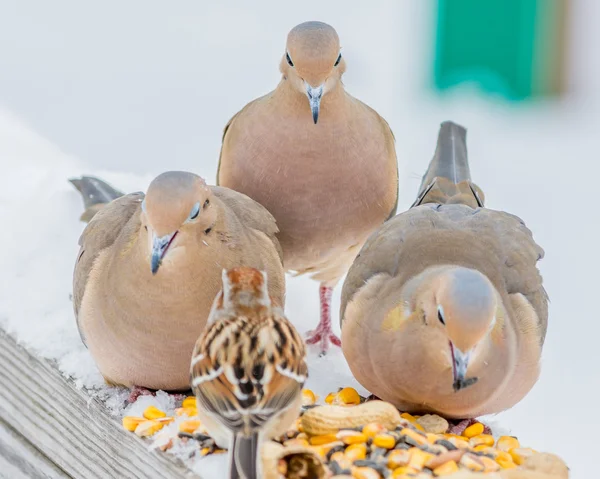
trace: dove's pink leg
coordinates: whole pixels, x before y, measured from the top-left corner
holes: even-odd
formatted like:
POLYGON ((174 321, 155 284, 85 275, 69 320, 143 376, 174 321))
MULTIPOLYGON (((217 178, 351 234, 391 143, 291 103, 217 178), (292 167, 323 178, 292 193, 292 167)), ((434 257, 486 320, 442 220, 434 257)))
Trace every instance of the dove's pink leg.
POLYGON ((131 390, 128 399, 126 400, 127 404, 131 404, 137 400, 139 396, 155 395, 156 394, 147 389, 142 387, 136 386, 134 386, 131 390))
POLYGON ((306 342, 308 344, 315 344, 320 343, 321 351, 321 355, 325 354, 329 347, 330 342, 339 347, 341 346, 341 340, 332 332, 331 313, 331 301, 333 288, 320 284, 320 300, 321 310, 320 321, 316 329, 312 330, 307 333, 306 342))

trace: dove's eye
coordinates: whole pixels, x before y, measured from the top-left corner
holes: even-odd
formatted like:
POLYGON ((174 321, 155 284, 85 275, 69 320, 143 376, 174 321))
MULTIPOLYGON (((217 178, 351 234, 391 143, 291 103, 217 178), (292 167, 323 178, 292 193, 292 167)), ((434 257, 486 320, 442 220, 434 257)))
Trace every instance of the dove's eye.
POLYGON ((287 64, 288 62, 289 66, 294 67, 294 63, 293 63, 289 54, 289 53, 286 52, 286 56, 287 64))
POLYGON ((336 63, 335 61, 334 67, 337 67, 339 64, 341 60, 342 56, 342 54, 340 53, 337 58, 336 63))
POLYGON ((209 203, 210 203, 208 198, 207 200, 206 198, 206 202, 205 200, 203 207, 204 208, 208 207, 209 203))
POLYGON ((441 324, 445 325, 445 321, 443 313, 441 306, 438 306, 438 313, 437 311, 438 316, 438 320, 439 320, 441 324))
POLYGON ((189 220, 192 220, 198 217, 200 209, 200 205, 199 202, 195 204, 192 209, 189 216, 189 220))

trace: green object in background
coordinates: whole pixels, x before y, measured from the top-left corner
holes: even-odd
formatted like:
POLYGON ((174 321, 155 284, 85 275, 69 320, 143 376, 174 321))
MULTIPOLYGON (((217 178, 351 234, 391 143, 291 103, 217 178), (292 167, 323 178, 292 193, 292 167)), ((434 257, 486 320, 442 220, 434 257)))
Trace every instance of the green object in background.
POLYGON ((436 43, 434 74, 435 87, 440 90, 446 90, 465 82, 478 84, 481 89, 489 93, 499 94, 510 100, 521 100, 534 97, 558 95, 562 93, 565 61, 565 33, 567 0, 438 0, 436 43))

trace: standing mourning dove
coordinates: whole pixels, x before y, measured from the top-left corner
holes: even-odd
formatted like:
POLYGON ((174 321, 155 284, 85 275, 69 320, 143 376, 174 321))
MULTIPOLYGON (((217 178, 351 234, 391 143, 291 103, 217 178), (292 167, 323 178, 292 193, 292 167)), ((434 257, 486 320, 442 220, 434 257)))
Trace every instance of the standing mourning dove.
MULTIPOLYGON (((285 280, 275 220, 263 207, 244 195, 222 187, 207 186, 202 178, 188 172, 166 172, 151 181, 147 194, 134 193, 115 199, 95 214, 80 238, 81 247, 75 267, 73 286, 74 309, 81 335, 104 377, 109 383, 148 389, 189 390, 189 364, 195 342, 205 326, 214 299, 221 287, 221 273, 224 268, 246 265, 263 269, 269 274, 269 290, 276 304, 284 305, 285 280)), ((102 189, 107 185, 97 179, 83 178, 77 186, 87 199, 86 208, 98 203, 94 198, 107 198, 102 189)))
POLYGON ((242 267, 222 272, 223 288, 216 298, 209 317, 207 328, 197 341, 192 358, 190 374, 192 387, 197 399, 198 415, 203 425, 219 446, 229 449, 230 469, 229 477, 233 479, 263 477, 260 470, 259 447, 264 440, 281 436, 299 415, 301 406, 301 391, 308 374, 303 340, 285 316, 281 308, 273 304, 267 289, 267 274, 252 268, 242 267))
POLYGON ((470 179, 466 147, 466 130, 450 121, 441 125, 436 153, 423 179, 418 197, 412 208, 390 220, 369 238, 350 269, 343 287, 341 308, 343 352, 356 379, 372 393, 406 411, 439 413, 451 418, 470 418, 510 408, 524 397, 538 380, 540 356, 547 329, 548 300, 536 263, 545 255, 522 221, 514 215, 485 208, 483 193, 470 179))
POLYGON ((331 26, 318 22, 307 22, 294 27, 288 35, 286 50, 280 64, 282 78, 275 90, 247 105, 231 119, 225 128, 218 173, 218 183, 246 194, 266 207, 275 217, 280 230, 279 238, 283 251, 285 269, 308 275, 320 282, 321 317, 318 327, 307 335, 308 344, 320 343, 323 354, 331 341, 339 347, 339 339, 332 333, 330 310, 332 289, 346 272, 367 237, 388 218, 395 214, 398 194, 398 171, 393 135, 387 123, 375 111, 346 92, 341 81, 346 65, 341 53, 338 35, 331 26))

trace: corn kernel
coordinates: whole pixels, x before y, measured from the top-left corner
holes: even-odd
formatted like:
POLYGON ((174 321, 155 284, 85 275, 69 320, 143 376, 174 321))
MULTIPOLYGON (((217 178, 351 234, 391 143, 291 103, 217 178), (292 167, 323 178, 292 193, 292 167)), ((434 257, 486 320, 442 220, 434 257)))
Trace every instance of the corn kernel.
POLYGON ((405 467, 403 466, 394 470, 392 474, 392 478, 395 479, 403 479, 412 477, 417 474, 418 474, 419 471, 417 471, 409 467, 405 467))
POLYGON ((185 398, 182 404, 182 407, 186 408, 188 407, 192 407, 196 408, 197 406, 196 400, 195 396, 189 396, 185 398))
POLYGON ((310 444, 314 446, 317 446, 327 444, 338 440, 335 434, 325 434, 327 435, 312 436, 309 440, 310 444))
POLYGON ((407 466, 410 460, 411 454, 408 450, 396 449, 391 451, 387 456, 387 468, 394 470, 402 466, 407 466))
POLYGON ((411 424, 418 430, 422 432, 426 432, 425 431, 424 427, 420 424, 416 422, 411 424))
POLYGON ((500 470, 500 465, 494 460, 488 457, 483 456, 479 456, 478 458, 482 463, 484 467, 484 472, 486 473, 491 472, 495 472, 500 470))
POLYGON ((201 449, 201 456, 205 456, 209 454, 211 452, 211 448, 207 447, 201 449))
POLYGON ((512 436, 502 436, 497 440, 496 448, 502 451, 509 452, 509 450, 515 448, 519 448, 520 444, 517 438, 512 436))
POLYGON ((336 437, 340 440, 347 445, 359 443, 367 443, 367 436, 362 433, 356 431, 350 430, 344 430, 337 433, 336 437))
POLYGON ((502 458, 498 457, 500 458, 496 458, 496 462, 499 464, 502 469, 510 469, 515 468, 518 466, 513 462, 512 458, 509 460, 502 458))
POLYGON ((405 419, 411 422, 415 422, 416 420, 416 418, 412 415, 409 413, 405 412, 400 415, 400 417, 405 419))
POLYGON ((464 430, 462 435, 468 438, 472 438, 479 435, 483 434, 484 430, 484 425, 478 422, 468 427, 464 430))
POLYGON ((394 436, 387 434, 379 434, 373 438, 373 444, 378 447, 381 447, 387 449, 393 449, 396 444, 396 439, 394 436))
POLYGON ((178 416, 187 416, 192 417, 197 416, 197 408, 195 407, 183 407, 175 409, 175 415, 178 416))
POLYGON ((462 438, 457 437, 453 437, 448 439, 448 441, 454 445, 456 447, 460 449, 469 449, 470 447, 469 443, 464 437, 462 438))
POLYGON ((512 456, 507 452, 496 449, 494 449, 495 454, 495 458, 496 460, 501 459, 507 461, 513 462, 512 456))
POLYGON ((483 464, 478 457, 469 453, 467 453, 462 456, 460 463, 461 465, 475 472, 482 472, 485 468, 483 464))
POLYGON ((300 446, 305 447, 309 445, 308 441, 304 439, 300 439, 294 438, 296 439, 291 439, 284 441, 283 445, 287 447, 294 446, 300 446))
POLYGON ((516 465, 522 465, 525 461, 528 458, 535 454, 534 450, 530 448, 512 448, 509 452, 513 460, 516 465))
POLYGON ((366 457, 366 444, 354 444, 347 447, 344 453, 347 458, 352 462, 359 460, 364 460, 366 457))
POLYGON ((411 451, 411 456, 409 462, 409 467, 416 470, 421 471, 426 463, 433 455, 422 450, 417 448, 413 448, 409 451, 411 451))
POLYGON ((459 470, 457 463, 455 461, 451 460, 438 467, 433 471, 435 476, 440 476, 453 474, 459 470))
POLYGON ((426 437, 428 441, 430 444, 434 444, 439 438, 440 437, 436 434, 430 433, 426 433, 426 437))
POLYGON ((151 436, 163 428, 164 424, 157 421, 151 420, 146 421, 142 422, 137 426, 135 430, 135 434, 141 437, 151 436))
POLYGON ((350 469, 352 466, 352 464, 344 454, 344 452, 340 451, 333 453, 330 458, 330 462, 337 462, 339 466, 343 469, 350 469))
POLYGON ((428 440, 427 437, 420 434, 408 428, 404 428, 400 431, 400 435, 404 435, 411 438, 413 440, 419 445, 423 445, 428 444, 428 440))
POLYGON ((132 432, 135 431, 135 430, 140 423, 145 421, 147 420, 143 417, 124 416, 122 420, 122 424, 125 429, 132 432))
POLYGON ((364 435, 371 438, 379 434, 387 431, 387 429, 382 425, 378 423, 369 423, 363 427, 362 432, 364 435))
POLYGON ((334 401, 337 395, 336 393, 330 393, 326 396, 325 401, 328 404, 332 404, 334 401))
POLYGON ((185 420, 187 421, 182 421, 179 425, 179 431, 191 434, 195 431, 200 427, 201 423, 199 420, 185 420))
POLYGON ((485 434, 481 434, 471 438, 468 443, 473 447, 480 446, 478 445, 493 446, 495 442, 495 441, 492 435, 485 434))
POLYGON ((166 413, 160 410, 154 406, 149 406, 144 410, 143 414, 144 418, 148 419, 149 420, 161 418, 166 417, 166 413))
POLYGON ((309 389, 303 389, 302 392, 302 405, 305 406, 313 405, 316 403, 317 399, 313 391, 309 389))
POLYGON ((484 444, 481 444, 473 447, 473 451, 478 452, 484 452, 495 455, 495 451, 493 447, 488 446, 484 444))
POLYGON ((354 388, 350 387, 346 387, 341 390, 337 393, 336 402, 345 405, 356 405, 360 404, 360 397, 358 393, 354 388))
POLYGON ((376 470, 369 467, 352 467, 352 477, 359 479, 379 479, 381 478, 380 474, 376 470))

